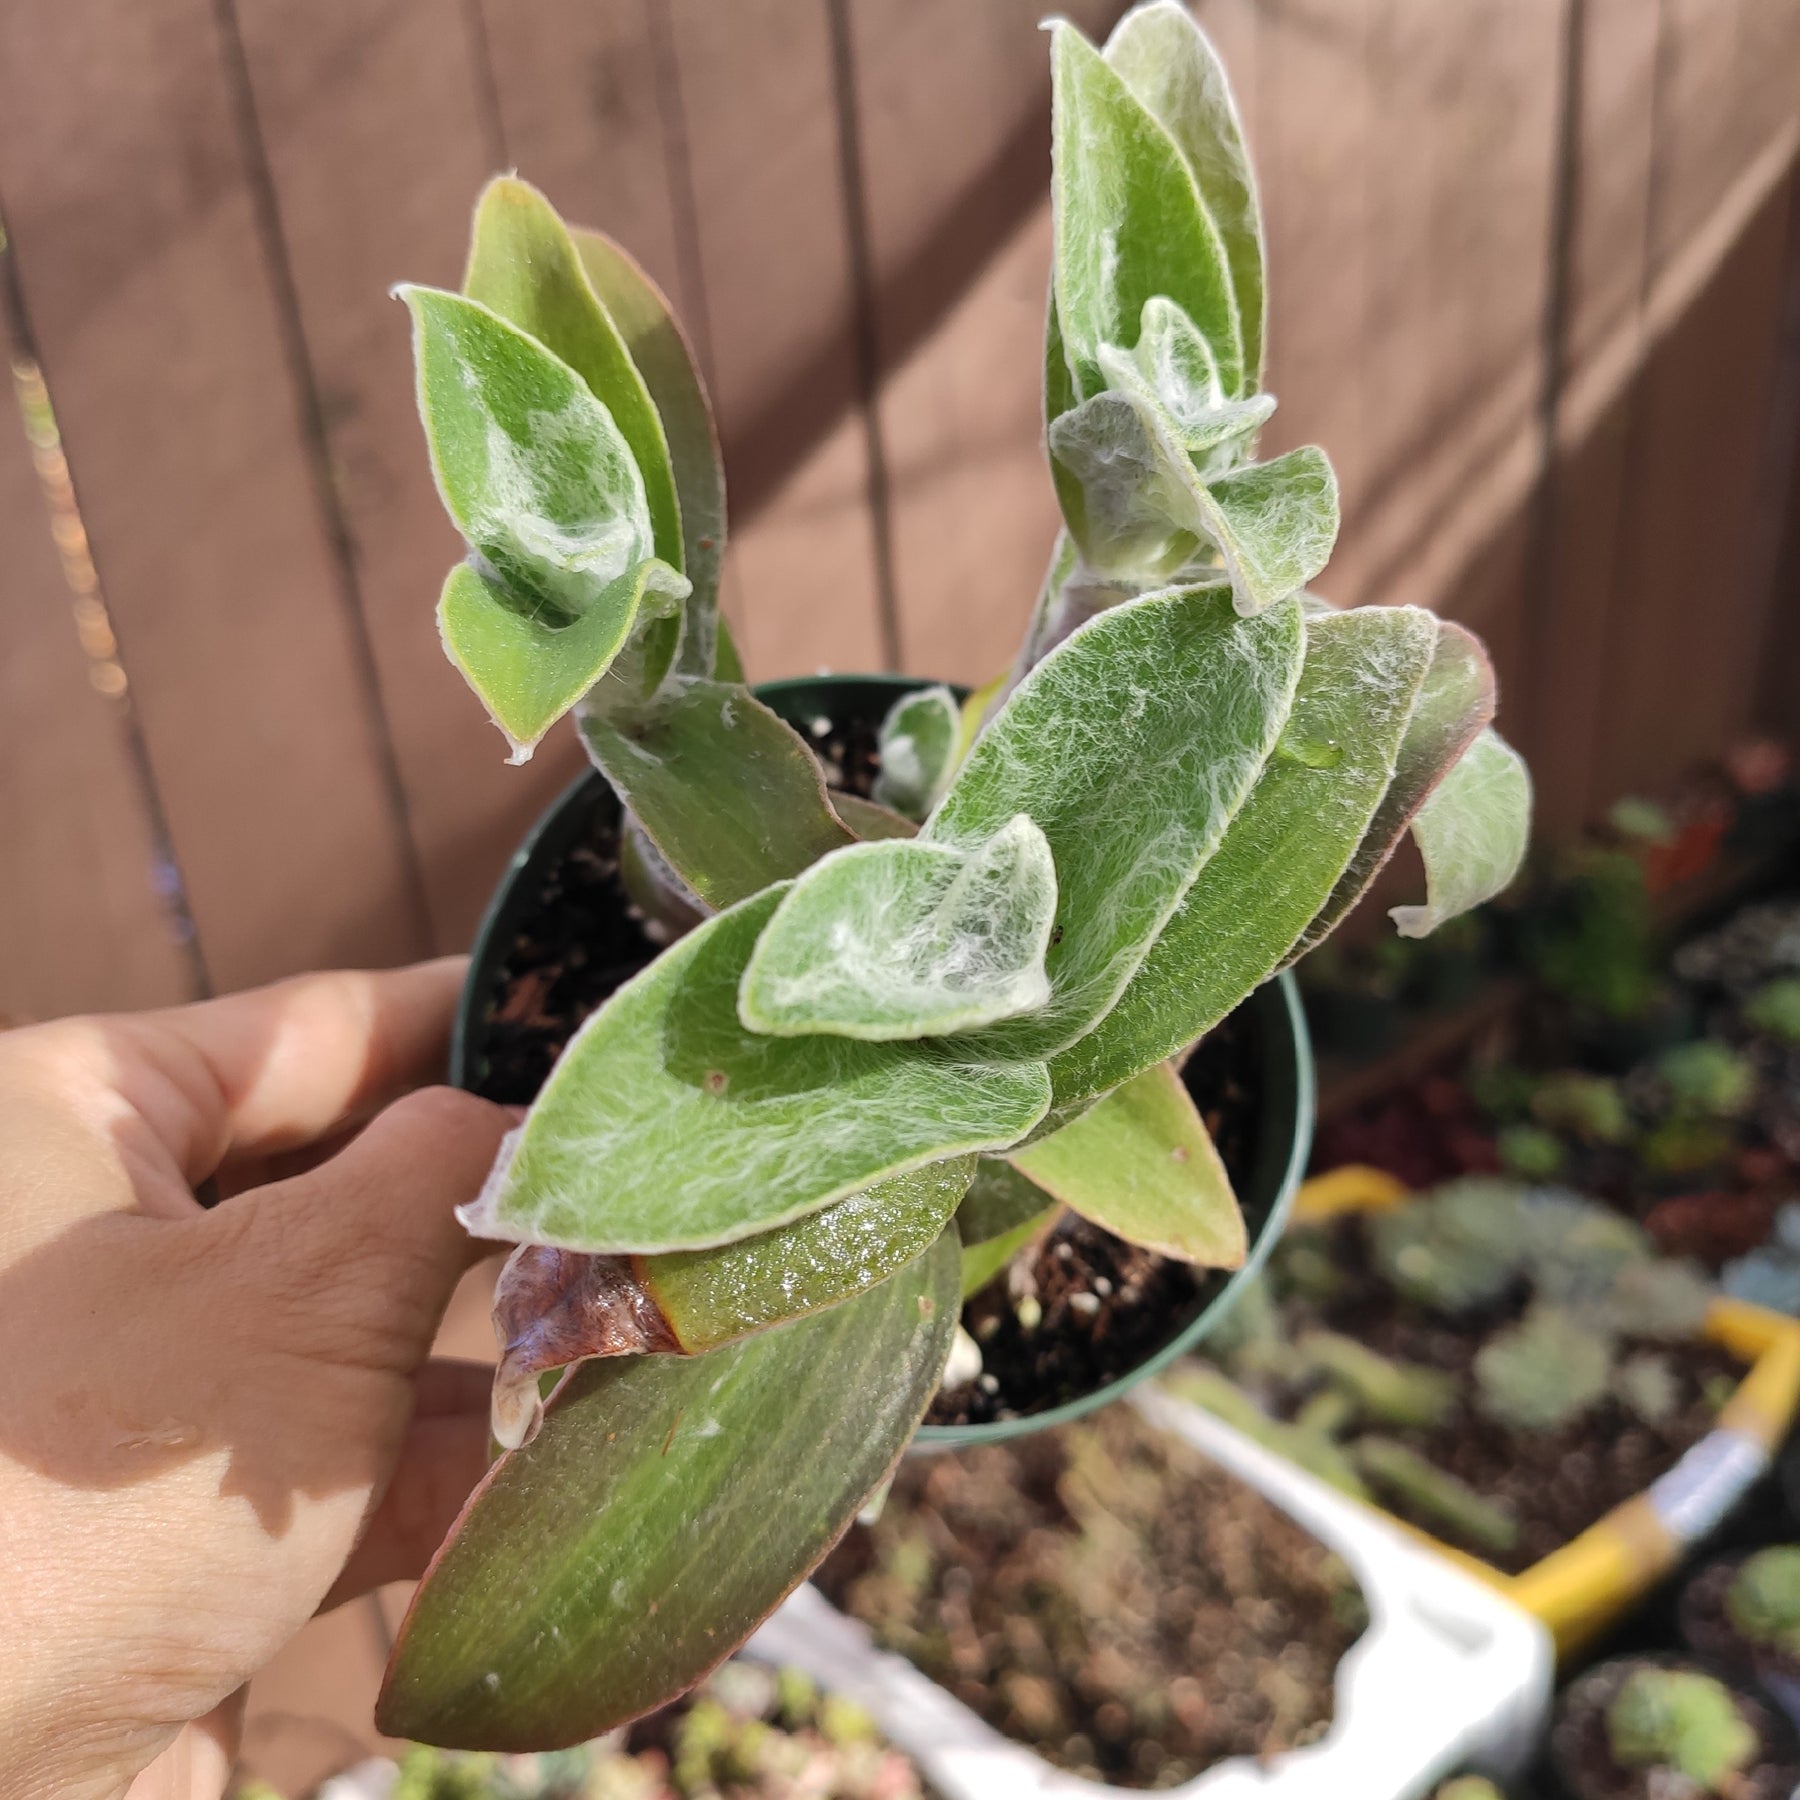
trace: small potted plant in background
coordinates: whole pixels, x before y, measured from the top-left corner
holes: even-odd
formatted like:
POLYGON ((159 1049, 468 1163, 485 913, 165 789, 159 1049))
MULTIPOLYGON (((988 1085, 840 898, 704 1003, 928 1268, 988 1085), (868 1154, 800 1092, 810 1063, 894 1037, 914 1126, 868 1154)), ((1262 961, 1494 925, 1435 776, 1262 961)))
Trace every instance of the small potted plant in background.
POLYGON ((1760 1800, 1786 1800, 1800 1774, 1791 1729, 1760 1702, 1697 1668, 1625 1659, 1601 1664, 1573 1684, 1562 1699, 1550 1744, 1555 1772, 1575 1800, 1760 1800))
POLYGON ((1740 1559, 1723 1560, 1702 1570, 1683 1588, 1678 1607, 1682 1637, 1695 1654, 1734 1674, 1754 1678, 1794 1721, 1800 1714, 1800 1545, 1771 1545, 1740 1559))
POLYGON ((1491 730, 1492 670, 1472 636, 1413 607, 1337 612, 1306 594, 1336 534, 1336 487, 1317 449, 1256 462, 1265 308, 1256 193, 1222 69, 1184 7, 1162 0, 1129 13, 1101 52, 1066 24, 1053 28, 1056 241, 1046 359, 1047 445, 1066 525, 1015 667, 963 709, 934 691, 795 729, 744 684, 716 609, 724 492, 703 392, 667 306, 623 252, 509 179, 482 196, 463 293, 403 288, 414 322, 420 405, 440 490, 469 547, 438 605, 444 644, 520 757, 571 712, 597 773, 587 835, 553 822, 511 874, 560 952, 502 997, 478 958, 460 1052, 469 1071, 579 963, 550 1070, 465 1223, 518 1247, 499 1286, 495 1433, 508 1447, 470 1501, 402 1625, 377 1716, 386 1730, 451 1745, 534 1748, 586 1738, 686 1690, 750 1631, 825 1553, 907 1443, 946 1371, 960 1305, 976 1249, 1035 1256, 1062 1209, 1159 1257, 1229 1267, 1247 1244, 1225 1172, 1177 1065, 1190 1047, 1341 920, 1410 826, 1425 857, 1428 899, 1396 911, 1401 931, 1420 935, 1504 885, 1524 850, 1530 790, 1521 763, 1491 730))

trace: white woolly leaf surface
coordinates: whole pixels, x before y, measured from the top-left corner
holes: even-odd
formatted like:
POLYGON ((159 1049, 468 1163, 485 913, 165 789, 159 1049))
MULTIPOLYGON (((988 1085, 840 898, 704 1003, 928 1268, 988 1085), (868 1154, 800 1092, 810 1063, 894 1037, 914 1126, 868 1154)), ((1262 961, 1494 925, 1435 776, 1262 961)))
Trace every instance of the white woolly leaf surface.
POLYGON ((1360 899, 1393 852, 1423 802, 1493 716, 1496 695, 1493 671, 1482 643, 1462 626, 1438 619, 1436 646, 1398 753, 1394 775, 1362 841, 1327 902, 1288 955, 1289 963, 1324 939, 1360 899))
POLYGON ((610 414, 575 371, 541 344, 475 301, 447 292, 405 285, 399 291, 413 313, 419 401, 440 492, 453 520, 517 609, 560 625, 582 618, 633 569, 654 554, 649 511, 637 464, 610 414))
POLYGON ((1423 905, 1397 906, 1389 911, 1401 936, 1424 937, 1448 920, 1502 891, 1515 877, 1528 845, 1532 798, 1530 779, 1522 759, 1490 728, 1485 728, 1417 811, 1412 828, 1425 864, 1428 899, 1423 905))
POLYGON ((657 409, 613 319, 589 281, 567 227, 539 191, 514 177, 490 180, 478 203, 462 293, 535 339, 579 375, 613 421, 642 480, 655 554, 677 570, 685 568, 680 512, 667 443, 657 409))
POLYGON ((1137 346, 1129 353, 1109 344, 1100 346, 1099 360, 1112 388, 1157 402, 1174 424, 1176 435, 1204 479, 1245 460, 1256 432, 1277 410, 1274 396, 1260 392, 1239 400, 1226 398, 1210 348, 1191 320, 1168 298, 1158 295, 1145 303, 1137 346))
POLYGON ((1166 294, 1196 322, 1213 350, 1227 394, 1241 393, 1245 363, 1243 338, 1227 255, 1182 154, 1166 130, 1074 27, 1061 23, 1053 29, 1053 201, 1055 212, 1055 327, 1078 397, 1090 397, 1107 385, 1097 359, 1100 344, 1132 345, 1145 301, 1166 294))
POLYGON ((739 1016, 750 1030, 792 1037, 820 1031, 877 1042, 948 1034, 1022 1014, 1046 1003, 1050 991, 1043 960, 1056 909, 1056 876, 1048 843, 1032 820, 1021 813, 985 843, 969 850, 923 841, 886 840, 838 851, 806 871, 789 891, 756 946, 740 987, 739 1016))
POLYGON ((419 405, 441 496, 477 560, 474 570, 453 574, 440 603, 440 621, 450 653, 521 754, 607 669, 631 632, 647 592, 671 607, 689 588, 679 572, 658 560, 644 485, 626 439, 580 375, 533 338, 474 301, 433 289, 402 287, 413 317, 419 405))
POLYGON ((1203 477, 1171 412, 1131 365, 1108 356, 1123 385, 1095 396, 1053 421, 1047 436, 1065 516, 1088 568, 1100 576, 1144 582, 1168 581, 1194 565, 1215 558, 1230 579, 1239 611, 1254 613, 1299 590, 1323 569, 1333 547, 1339 523, 1337 485, 1328 461, 1317 447, 1305 447, 1262 464, 1229 467, 1261 420, 1252 403, 1232 403, 1229 419, 1198 416, 1188 431, 1208 467, 1225 471, 1203 477))
POLYGON ((1176 0, 1158 0, 1127 12, 1105 45, 1104 59, 1171 135, 1190 171, 1226 252, 1243 342, 1244 389, 1252 390, 1260 383, 1266 318, 1265 279, 1260 205, 1239 117, 1222 62, 1185 5, 1176 0))
POLYGON ((873 792, 873 799, 915 820, 922 819, 941 794, 953 767, 960 733, 960 708, 950 688, 938 684, 900 697, 885 717, 879 731, 880 769, 873 792))
POLYGON ((1338 488, 1330 463, 1317 446, 1305 446, 1265 463, 1248 466, 1196 487, 1205 535, 1216 546, 1229 573, 1240 611, 1255 612, 1301 589, 1323 570, 1334 546, 1339 524, 1338 488))
POLYGON ((1046 1111, 1049 1078, 1041 1062, 996 1065, 961 1059, 942 1043, 869 1044, 839 1037, 778 1038, 747 1033, 736 1016, 739 984, 754 943, 787 890, 783 883, 702 924, 611 997, 570 1042, 520 1130, 511 1137, 481 1196, 458 1214, 474 1235, 601 1253, 655 1253, 732 1242, 794 1219, 889 1177, 949 1156, 1017 1142, 1046 1111))
POLYGON ((1210 1267, 1241 1266, 1247 1247, 1245 1227, 1222 1162, 1190 1095, 1172 1065, 1161 1062, 1125 1083, 1076 1120, 1008 1160, 1034 1184, 1077 1213, 1130 1242, 1168 1256, 1210 1267))
POLYGON ((1097 616, 1036 666, 978 738, 919 840, 975 849, 1021 812, 1034 820, 1050 844, 1059 888, 1056 925, 1046 959, 1053 997, 1043 1011, 986 1028, 966 1041, 997 1057, 1038 1056, 1060 1049, 1094 1027, 1130 979, 1252 787, 1286 722, 1303 653, 1299 604, 1290 601, 1248 620, 1235 613, 1227 588, 1176 589, 1122 604, 1097 616))
POLYGON ((1305 665, 1281 741, 1218 848, 1202 869, 1122 996, 1096 1029, 1051 1062, 1056 1104, 1063 1107, 1105 1092, 1193 1042, 1273 973, 1339 881, 1393 775, 1395 759, 1436 642, 1436 620, 1420 609, 1374 607, 1307 620, 1305 665))
POLYGON ((684 611, 678 665, 685 673, 735 679, 742 675, 720 663, 717 597, 726 540, 724 470, 713 418, 693 352, 666 297, 629 254, 602 233, 577 228, 570 234, 586 275, 620 333, 652 399, 663 432, 678 499, 684 570, 694 588, 684 611))

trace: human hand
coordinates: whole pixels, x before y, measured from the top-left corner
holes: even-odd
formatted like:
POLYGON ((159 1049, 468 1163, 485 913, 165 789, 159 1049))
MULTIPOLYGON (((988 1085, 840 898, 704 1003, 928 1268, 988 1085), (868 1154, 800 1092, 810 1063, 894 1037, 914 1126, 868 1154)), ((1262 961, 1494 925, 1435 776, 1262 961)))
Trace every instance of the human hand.
POLYGON ((157 1758, 143 1792, 218 1794, 235 1744, 236 1692, 315 1611, 384 1582, 418 1575, 487 1461, 487 1368, 426 1362, 434 1333, 458 1276, 481 1252, 451 1216, 480 1186, 511 1117, 501 1108, 446 1087, 409 1091, 439 1070, 463 964, 454 958, 391 973, 319 975, 164 1013, 68 1020, 0 1035, 0 1679, 0 1796, 114 1796, 157 1758), (230 1197, 206 1211, 193 1191, 211 1176, 230 1197))

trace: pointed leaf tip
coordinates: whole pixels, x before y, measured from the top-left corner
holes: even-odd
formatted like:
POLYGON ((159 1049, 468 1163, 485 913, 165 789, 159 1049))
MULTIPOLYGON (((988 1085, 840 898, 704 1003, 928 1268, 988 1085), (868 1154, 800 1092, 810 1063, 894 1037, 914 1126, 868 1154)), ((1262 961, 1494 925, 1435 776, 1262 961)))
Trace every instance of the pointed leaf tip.
POLYGON ((1427 899, 1424 904, 1393 907, 1389 913, 1402 937, 1424 937, 1451 918, 1497 895, 1513 881, 1528 847, 1532 796, 1530 777, 1523 759, 1489 727, 1483 730, 1416 813, 1412 827, 1426 867, 1427 899))

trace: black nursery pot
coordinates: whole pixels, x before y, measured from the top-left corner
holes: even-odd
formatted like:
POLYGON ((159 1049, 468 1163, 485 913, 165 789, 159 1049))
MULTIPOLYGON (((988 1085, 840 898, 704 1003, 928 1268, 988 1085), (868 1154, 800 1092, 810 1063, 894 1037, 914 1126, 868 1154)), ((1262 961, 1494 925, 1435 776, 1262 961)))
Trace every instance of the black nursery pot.
POLYGON ((1561 1696, 1549 1740, 1549 1769, 1556 1791, 1567 1800, 1636 1800, 1647 1791, 1643 1772, 1626 1770, 1613 1761, 1607 1739, 1605 1713, 1630 1672, 1646 1665, 1689 1668, 1724 1680, 1761 1741, 1758 1761, 1742 1773, 1741 1786, 1733 1790, 1735 1800, 1789 1800, 1800 1777, 1800 1741, 1785 1716, 1705 1663, 1664 1654, 1604 1661, 1576 1679, 1561 1696))
MULTIPOLYGON (((1253 994, 1235 1016, 1242 1024, 1257 1109, 1246 1168, 1238 1171, 1239 1196, 1250 1246, 1244 1267, 1231 1273, 1211 1272, 1167 1340, 1119 1377, 1052 1408, 990 1423, 923 1427, 916 1438, 919 1449, 945 1449, 1004 1439, 1064 1423, 1111 1401, 1191 1348, 1218 1324, 1256 1274, 1283 1229, 1310 1152, 1314 1119, 1314 1071, 1305 1021, 1295 981, 1285 973, 1253 994)), ((454 1029, 448 1078, 455 1085, 482 1092, 488 1073, 489 1042, 512 948, 527 917, 539 905, 543 875, 618 819, 619 805, 602 776, 589 770, 550 805, 515 853, 479 927, 454 1029)), ((928 684, 902 675, 797 678, 760 685, 757 696, 811 740, 818 721, 877 724, 898 696, 928 684)), ((623 890, 615 898, 620 919, 626 915, 623 890)), ((617 972, 620 982, 636 970, 628 965, 617 972)))

